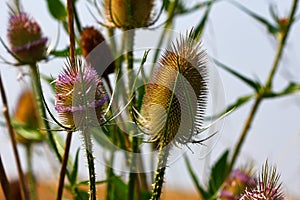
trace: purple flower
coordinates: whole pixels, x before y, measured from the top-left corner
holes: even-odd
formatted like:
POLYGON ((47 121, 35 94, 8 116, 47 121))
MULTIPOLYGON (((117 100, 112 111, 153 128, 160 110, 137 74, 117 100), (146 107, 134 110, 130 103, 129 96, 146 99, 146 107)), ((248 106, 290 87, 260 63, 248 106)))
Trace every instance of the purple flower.
POLYGON ((74 68, 68 66, 58 77, 56 81, 56 101, 55 108, 58 113, 61 120, 64 125, 74 128, 80 128, 83 124, 88 125, 85 123, 91 123, 95 124, 103 118, 103 114, 105 109, 104 105, 108 100, 109 98, 103 86, 100 78, 95 69, 89 65, 82 68, 83 69, 79 68, 80 63, 77 62, 74 68))
POLYGON ((255 180, 252 176, 252 170, 250 169, 247 170, 243 169, 236 169, 232 171, 230 176, 228 177, 224 183, 221 191, 220 192, 220 199, 225 200, 238 200, 244 190, 248 187, 253 187, 251 186, 255 185, 255 180))
POLYGON ((33 63, 39 61, 45 57, 47 39, 46 37, 42 37, 42 33, 39 25, 34 20, 29 18, 26 13, 21 12, 11 16, 9 22, 9 26, 7 34, 8 39, 10 44, 11 50, 17 58, 21 61, 25 63, 33 63))
POLYGON ((285 200, 284 195, 281 188, 281 184, 278 184, 278 183, 280 176, 277 172, 275 167, 270 167, 269 168, 268 163, 267 161, 263 167, 262 166, 262 171, 258 181, 255 187, 251 188, 247 188, 244 193, 240 199, 241 200, 285 200))

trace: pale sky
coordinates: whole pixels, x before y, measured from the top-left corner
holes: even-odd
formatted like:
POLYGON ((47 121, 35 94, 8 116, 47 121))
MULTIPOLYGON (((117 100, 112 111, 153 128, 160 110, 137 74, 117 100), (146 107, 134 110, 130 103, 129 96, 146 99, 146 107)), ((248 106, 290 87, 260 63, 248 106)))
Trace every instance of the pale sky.
MULTIPOLYGON (((265 100, 260 107, 241 153, 237 166, 245 164, 249 160, 254 162, 258 170, 267 158, 271 164, 276 162, 286 193, 300 196, 300 182, 299 178, 300 170, 300 125, 298 121, 300 114, 300 94, 275 99, 265 100)), ((276 43, 273 37, 266 34, 267 29, 225 1, 216 4, 213 8, 202 40, 209 54, 247 76, 259 80, 264 83, 271 67, 276 49, 276 43)), ((297 22, 290 33, 284 56, 274 80, 274 90, 279 90, 285 87, 289 80, 300 82, 300 22, 297 22)), ((245 120, 249 113, 253 101, 235 111, 226 118, 220 138, 209 156, 211 164, 218 157, 225 148, 232 147, 236 142, 245 120)), ((45 35, 54 42, 56 37, 57 25, 46 12, 45 1, 26 0, 23 9, 39 22, 45 35)), ((168 188, 190 190, 196 191, 185 168, 183 159, 179 159, 167 169, 166 183, 168 188)), ((236 100, 239 96, 249 94, 253 92, 247 86, 226 72, 218 68, 222 81, 227 105, 236 100)), ((0 69, 6 89, 9 91, 8 97, 12 110, 22 87, 17 81, 18 70, 7 65, 1 64, 0 69)), ((240 3, 270 20, 269 7, 271 3, 278 5, 279 15, 283 16, 288 15, 291 1, 280 1, 262 0, 248 1, 244 0, 240 3)), ((0 150, 2 158, 9 173, 15 173, 15 168, 12 157, 12 153, 8 137, 3 137, 0 141, 0 150)), ((197 24, 204 11, 199 11, 181 18, 176 24, 175 31, 184 32, 197 24)), ((48 160, 49 153, 45 153, 46 147, 40 147, 36 149, 39 155, 41 152, 43 156, 36 155, 37 166, 35 170, 39 176, 49 176, 49 164, 43 162, 48 160)), ((0 35, 6 42, 6 29, 8 21, 8 11, 5 1, 0 1, 0 22, 1 26, 0 35)), ((63 61, 57 60, 42 65, 40 69, 45 74, 52 73, 55 77, 63 67, 63 61)), ((193 162, 194 169, 198 169, 199 176, 207 170, 205 160, 197 158, 197 153, 188 152, 190 158, 193 162)), ((79 0, 82 11, 80 16, 85 25, 96 25, 95 21, 87 11, 86 1, 79 0)), ((61 39, 58 46, 62 48, 68 43, 65 33, 61 29, 61 39)), ((1 45, 0 54, 9 60, 13 61, 1 45)), ((73 150, 76 151, 76 145, 80 144, 80 136, 75 136, 73 150)), ((81 171, 85 174, 86 159, 82 157, 81 171)), ((99 179, 104 178, 100 170, 97 174, 99 179)), ((1 131, 2 135, 8 132, 2 127, 1 131)), ((300 14, 300 7, 297 14, 300 14)))

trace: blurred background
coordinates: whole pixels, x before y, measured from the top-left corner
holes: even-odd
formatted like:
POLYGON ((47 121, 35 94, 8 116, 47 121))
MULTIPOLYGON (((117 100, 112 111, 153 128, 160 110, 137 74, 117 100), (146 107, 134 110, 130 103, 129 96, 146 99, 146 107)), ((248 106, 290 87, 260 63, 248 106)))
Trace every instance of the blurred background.
MULTIPOLYGON (((243 148, 236 166, 244 165, 249 162, 253 162, 259 168, 268 159, 270 163, 275 164, 280 172, 285 192, 289 195, 300 198, 300 125, 299 121, 300 113, 300 93, 269 100, 265 100, 260 107, 243 148)), ((268 34, 267 28, 227 1, 223 0, 215 4, 212 8, 202 39, 205 47, 210 56, 219 60, 242 74, 264 83, 269 72, 275 55, 276 47, 276 41, 274 37, 268 34)), ((210 154, 203 158, 193 151, 186 151, 198 176, 206 180, 209 168, 224 150, 235 145, 253 102, 251 101, 244 106, 227 116, 217 142, 210 154)), ((283 58, 274 82, 275 91, 281 91, 290 81, 299 82, 300 78, 300 21, 293 26, 288 39, 283 58)), ((58 49, 64 49, 68 44, 67 35, 57 23, 47 13, 46 1, 26 0, 21 1, 25 11, 37 20, 41 26, 44 34, 50 39, 50 45, 58 41, 58 49), (56 32, 60 29, 60 35, 56 32)), ((195 187, 186 169, 184 161, 182 158, 172 164, 168 169, 166 176, 166 189, 186 191, 192 193, 196 193, 195 187)), ((46 144, 35 147, 34 161, 34 170, 40 180, 57 181, 59 166, 51 162, 52 156, 46 144)), ((11 112, 13 111, 21 91, 24 87, 23 82, 18 81, 20 74, 19 69, 0 62, 0 70, 7 93, 11 112)), ((273 20, 270 14, 270 6, 275 6, 280 17, 286 17, 289 13, 291 1, 260 0, 252 1, 241 0, 240 3, 249 9, 269 20, 273 20)), ((222 69, 218 69, 224 89, 226 106, 233 103, 238 97, 251 94, 252 90, 243 83, 222 69)), ((10 178, 17 177, 12 151, 6 128, 1 126, 0 151, 10 178)), ((175 32, 185 32, 197 24, 204 13, 203 9, 176 19, 175 32)), ((84 26, 93 25, 101 28, 89 12, 91 5, 84 0, 79 0, 78 6, 79 16, 84 26)), ((40 67, 40 73, 56 77, 64 65, 64 60, 57 59, 47 63, 42 63, 40 67)), ((0 1, 0 36, 7 44, 6 32, 9 16, 6 1, 0 1)), ((97 162, 97 178, 100 180, 105 178, 104 169, 101 162, 97 162)), ((80 143, 81 137, 77 134, 72 141, 71 155, 75 154, 76 148, 80 143)), ((6 52, 3 46, 0 46, 0 55, 8 60, 14 61, 12 57, 6 52)), ((81 176, 86 177, 86 162, 82 152, 81 176)), ((54 95, 49 92, 49 88, 45 88, 49 101, 54 101, 54 95)), ((195 0, 185 0, 186 4, 191 6, 200 2, 195 0)), ((24 149, 20 148, 21 155, 24 155, 24 149)), ((1 112, 1 122, 5 120, 1 112)), ((145 40, 149 41, 149 38, 139 38, 145 40)), ((298 17, 300 14, 300 8, 298 8, 298 17)))

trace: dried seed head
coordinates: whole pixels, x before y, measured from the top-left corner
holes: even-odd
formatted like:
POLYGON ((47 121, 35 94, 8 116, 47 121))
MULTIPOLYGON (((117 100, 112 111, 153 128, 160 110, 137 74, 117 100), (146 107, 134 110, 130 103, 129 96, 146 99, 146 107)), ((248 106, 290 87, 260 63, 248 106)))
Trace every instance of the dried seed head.
POLYGON ((45 57, 47 37, 42 37, 42 33, 39 25, 33 20, 28 17, 26 13, 19 13, 10 17, 8 30, 7 35, 11 47, 11 51, 15 54, 15 56, 25 63, 33 63, 39 61, 45 57))
POLYGON ((34 97, 34 96, 31 90, 24 90, 18 100, 16 110, 14 114, 14 118, 23 128, 20 129, 16 128, 16 139, 18 143, 25 144, 29 144, 35 142, 41 142, 44 137, 44 136, 38 129, 42 126, 40 124, 40 119, 38 116, 38 112, 34 97), (30 130, 24 134, 27 128, 30 130), (35 132, 32 132, 32 130, 38 130, 35 132), (23 131, 18 131, 21 130, 23 131))
POLYGON ((153 5, 153 0, 106 0, 104 1, 105 7, 105 11, 107 19, 108 22, 113 26, 128 30, 130 29, 144 27, 148 27, 151 22, 152 13, 153 5))
POLYGON ((155 143, 158 147, 167 145, 171 142, 179 144, 186 144, 194 141, 193 137, 199 134, 203 119, 204 112, 206 107, 208 91, 207 84, 207 57, 206 52, 202 49, 201 45, 194 42, 191 38, 193 33, 191 32, 185 37, 181 36, 179 40, 165 51, 162 57, 159 61, 160 65, 147 86, 141 113, 145 120, 143 124, 147 133, 153 137, 149 140, 155 143))
POLYGON ((266 200, 264 199, 271 200, 284 200, 285 196, 282 191, 281 184, 278 183, 280 176, 277 172, 276 168, 274 167, 270 167, 268 166, 268 162, 266 162, 262 168, 262 170, 255 187, 251 188, 247 188, 240 199, 241 200, 266 200))
POLYGON ((103 63, 103 60, 109 60, 113 58, 111 51, 104 38, 100 32, 94 28, 92 27, 88 27, 84 28, 81 34, 81 43, 82 53, 84 57, 87 57, 90 53, 95 48, 100 44, 103 45, 99 48, 101 48, 99 52, 97 52, 98 56, 100 56, 99 60, 101 59, 102 61, 100 61, 106 69, 103 69, 103 75, 104 77, 114 72, 115 68, 115 66, 114 62, 108 63, 106 64, 110 64, 107 66, 103 63))
POLYGON ((88 116, 92 113, 96 113, 97 122, 102 119, 105 107, 105 103, 108 101, 108 97, 100 79, 100 78, 95 69, 93 69, 90 65, 86 66, 82 69, 78 66, 82 63, 77 62, 75 68, 71 68, 70 65, 59 75, 56 81, 56 103, 55 108, 57 111, 61 120, 64 125, 73 128, 80 128, 77 126, 85 125, 90 122, 85 120, 94 120, 88 116))
POLYGON ((220 192, 220 199, 223 200, 235 200, 239 199, 239 198, 243 192, 247 187, 251 187, 255 186, 255 179, 253 178, 252 169, 237 169, 232 171, 231 175, 228 177, 224 183, 220 192))

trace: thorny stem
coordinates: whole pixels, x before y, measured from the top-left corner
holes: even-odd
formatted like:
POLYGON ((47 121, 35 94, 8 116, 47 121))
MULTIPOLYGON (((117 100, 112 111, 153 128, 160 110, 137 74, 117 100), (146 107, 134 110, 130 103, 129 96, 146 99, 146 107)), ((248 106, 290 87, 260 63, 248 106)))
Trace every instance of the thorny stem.
MULTIPOLYGON (((127 199, 129 200, 133 199, 134 195, 136 181, 137 177, 135 172, 136 168, 137 162, 135 154, 136 153, 138 152, 138 138, 134 136, 134 130, 130 130, 129 134, 131 142, 131 148, 132 152, 130 154, 129 161, 130 167, 129 184, 128 191, 128 195, 127 199)), ((126 59, 127 64, 128 84, 128 97, 130 98, 131 93, 130 95, 131 88, 133 81, 132 75, 133 73, 133 65, 134 57, 133 53, 134 37, 134 30, 126 30, 123 32, 125 39, 126 59)), ((135 99, 134 98, 131 105, 129 108, 129 115, 132 116, 132 111, 131 106, 134 106, 135 99)))
POLYGON ((70 131, 67 133, 67 137, 66 140, 64 153, 62 162, 61 167, 61 169, 59 179, 59 183, 57 192, 57 196, 56 200, 61 200, 63 192, 64 185, 64 181, 65 177, 67 164, 68 160, 70 147, 71 145, 72 135, 72 131, 70 131))
POLYGON ((3 105, 3 112, 6 122, 12 145, 14 155, 18 173, 19 178, 19 182, 21 193, 22 199, 27 200, 29 200, 29 196, 28 191, 26 187, 25 180, 21 165, 19 154, 17 148, 15 136, 13 128, 11 123, 7 101, 6 94, 3 85, 1 74, 0 75, 0 86, 1 94, 3 105))
POLYGON ((283 52, 288 36, 291 26, 294 21, 294 17, 297 9, 298 1, 299 0, 294 0, 290 14, 288 24, 286 28, 282 33, 281 37, 279 38, 279 42, 277 50, 273 64, 270 72, 266 82, 264 86, 261 90, 261 91, 257 93, 256 98, 249 115, 246 121, 237 144, 234 150, 234 152, 228 167, 227 173, 230 173, 235 163, 240 152, 240 150, 248 133, 254 118, 259 106, 263 99, 265 94, 269 92, 272 88, 272 84, 274 76, 278 68, 283 52))
POLYGON ((45 108, 43 104, 43 92, 40 80, 40 74, 38 68, 39 67, 35 64, 31 64, 30 66, 31 70, 33 86, 37 104, 38 106, 39 112, 43 121, 49 140, 50 144, 52 147, 56 155, 60 162, 62 161, 62 158, 60 154, 56 145, 56 143, 51 131, 50 128, 49 122, 48 122, 46 113, 45 108))
POLYGON ((32 163, 32 146, 33 145, 29 144, 25 146, 26 150, 26 157, 27 161, 28 177, 29 190, 30 198, 33 200, 37 200, 36 185, 36 181, 34 175, 32 163))
POLYGON ((3 164, 1 156, 1 153, 0 156, 0 179, 1 185, 4 195, 6 199, 7 200, 13 200, 12 197, 12 195, 10 185, 8 181, 7 177, 3 164))
POLYGON ((161 193, 164 181, 164 177, 166 168, 167 160, 169 155, 170 145, 166 145, 164 148, 162 145, 159 151, 158 161, 157 168, 155 174, 154 184, 152 192, 152 195, 150 200, 159 200, 160 198, 161 193))
POLYGON ((87 130, 87 127, 86 129, 82 131, 82 132, 84 139, 84 145, 86 149, 86 153, 88 165, 89 173, 89 179, 90 183, 89 184, 90 200, 96 200, 96 186, 95 188, 96 183, 96 179, 94 163, 94 158, 92 154, 92 143, 90 134, 87 130))
POLYGON ((171 2, 169 6, 168 7, 168 15, 167 17, 168 19, 165 25, 162 33, 159 40, 154 56, 153 60, 153 64, 151 70, 150 75, 153 74, 155 66, 155 62, 156 63, 164 41, 168 30, 172 28, 174 16, 176 7, 178 3, 178 0, 174 0, 176 1, 171 2))

